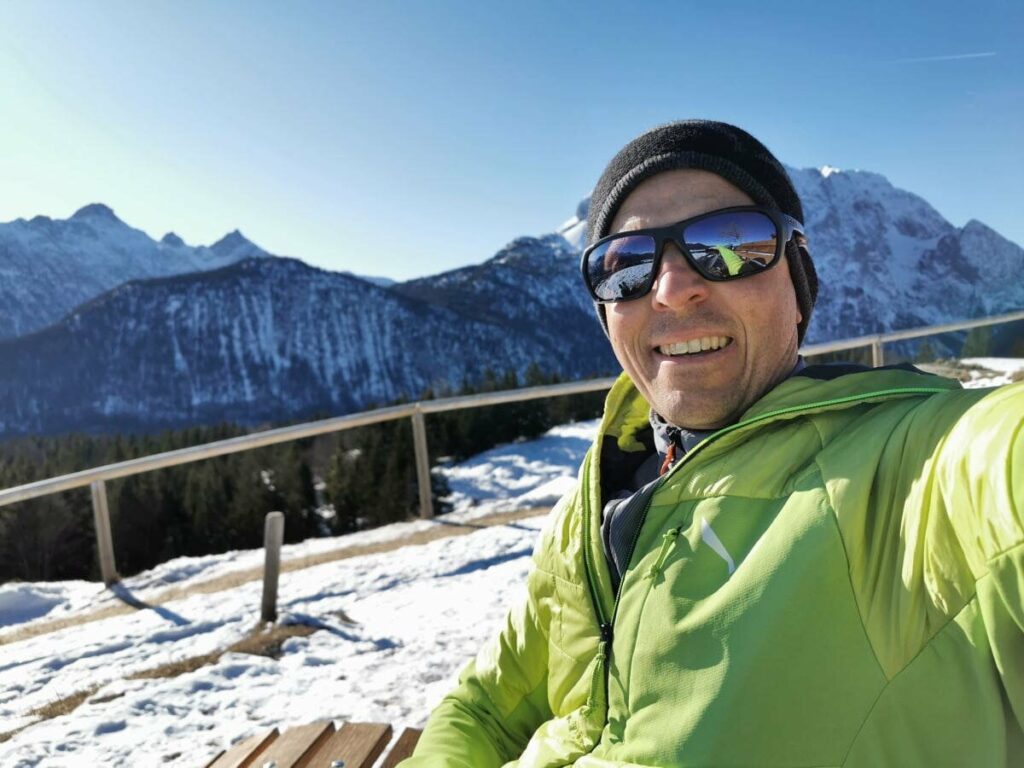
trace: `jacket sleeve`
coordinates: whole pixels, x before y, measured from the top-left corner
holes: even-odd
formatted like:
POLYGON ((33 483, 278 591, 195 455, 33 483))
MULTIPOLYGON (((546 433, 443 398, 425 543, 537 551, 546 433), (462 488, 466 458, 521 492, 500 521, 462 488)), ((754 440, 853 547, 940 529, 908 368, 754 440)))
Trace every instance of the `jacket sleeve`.
POLYGON ((458 685, 433 711, 412 757, 401 763, 401 768, 484 768, 501 765, 518 757, 539 725, 551 718, 547 692, 548 644, 552 585, 552 577, 538 566, 543 560, 543 551, 550 539, 544 534, 534 556, 534 567, 527 581, 525 593, 509 613, 499 634, 483 647, 461 674, 458 685))
MULTIPOLYGON (((943 445, 938 466, 938 485, 948 511, 948 519, 957 547, 972 575, 989 645, 1009 703, 1018 723, 1024 731, 1024 382, 996 389, 966 412, 957 423, 943 445)), ((932 552, 937 562, 950 559, 949 553, 941 550, 932 552)))

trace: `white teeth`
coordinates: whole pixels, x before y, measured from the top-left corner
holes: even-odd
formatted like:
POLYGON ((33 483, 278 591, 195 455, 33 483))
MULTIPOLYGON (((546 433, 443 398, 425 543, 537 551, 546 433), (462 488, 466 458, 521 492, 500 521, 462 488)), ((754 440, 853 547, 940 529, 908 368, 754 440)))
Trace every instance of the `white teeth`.
POLYGON ((678 356, 696 353, 701 351, 716 350, 724 347, 731 343, 732 339, 728 337, 720 336, 713 336, 711 337, 702 337, 698 339, 692 339, 686 342, 682 342, 663 346, 658 348, 661 353, 670 356, 678 356))

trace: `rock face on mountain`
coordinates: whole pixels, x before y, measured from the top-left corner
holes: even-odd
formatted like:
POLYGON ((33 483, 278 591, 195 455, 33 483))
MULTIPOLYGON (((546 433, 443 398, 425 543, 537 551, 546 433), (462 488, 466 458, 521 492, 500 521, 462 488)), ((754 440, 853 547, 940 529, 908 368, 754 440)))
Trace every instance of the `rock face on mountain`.
POLYGON ((485 370, 525 372, 531 362, 551 362, 549 368, 568 378, 595 374, 589 354, 561 355, 550 340, 496 320, 480 319, 399 294, 351 276, 319 270, 289 258, 249 259, 216 271, 125 284, 80 307, 53 327, 31 335, 0 342, 0 431, 3 435, 78 430, 151 429, 225 420, 248 424, 306 416, 316 412, 342 413, 421 394, 428 388, 481 378, 485 370))
MULTIPOLYGON (((64 317, 44 330, 0 342, 0 435, 71 430, 151 429, 226 419, 248 424, 299 418, 315 412, 342 413, 421 394, 425 389, 479 379, 485 370, 524 372, 532 362, 570 379, 613 373, 617 368, 578 273, 588 200, 554 235, 518 238, 484 263, 404 283, 382 285, 344 273, 327 273, 294 260, 269 257, 235 231, 210 248, 190 248, 171 232, 158 243, 121 222, 105 206, 88 206, 64 223, 40 218, 0 226, 0 298, 26 310, 2 316, 0 328, 10 335, 64 317), (127 283, 92 298, 125 277, 206 269, 228 263, 216 270, 127 283), (64 316, 74 298, 87 302, 64 316)), ((812 343, 1024 309, 1024 250, 976 220, 955 228, 920 197, 899 189, 877 174, 826 169, 789 170, 804 202, 810 245, 821 280, 821 290, 806 342, 812 343)))
POLYGON ((821 281, 821 290, 807 339, 811 343, 1009 312, 1024 308, 1024 283, 1019 276, 1024 267, 1024 250, 979 222, 970 220, 962 229, 953 226, 919 196, 892 186, 883 176, 863 171, 843 172, 826 169, 789 170, 803 202, 811 249, 821 281))
POLYGON ((108 206, 92 203, 82 208, 67 220, 38 216, 0 224, 0 335, 0 339, 23 335, 43 328, 57 321, 75 307, 128 280, 172 275, 219 268, 244 258, 269 255, 235 231, 210 247, 191 247, 171 232, 158 242, 121 221, 108 206))

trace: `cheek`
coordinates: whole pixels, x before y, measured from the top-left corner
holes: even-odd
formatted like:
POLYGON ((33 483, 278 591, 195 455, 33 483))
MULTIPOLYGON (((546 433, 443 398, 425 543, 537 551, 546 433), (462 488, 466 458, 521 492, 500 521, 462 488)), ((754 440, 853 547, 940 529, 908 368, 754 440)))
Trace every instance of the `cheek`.
POLYGON ((772 270, 770 283, 762 286, 751 285, 750 288, 761 288, 748 294, 749 306, 761 325, 773 329, 777 333, 793 328, 803 320, 796 301, 795 291, 785 267, 772 270))
POLYGON ((613 345, 616 349, 626 349, 632 347, 635 343, 642 324, 630 315, 634 314, 624 310, 621 305, 606 305, 606 318, 609 336, 613 345))

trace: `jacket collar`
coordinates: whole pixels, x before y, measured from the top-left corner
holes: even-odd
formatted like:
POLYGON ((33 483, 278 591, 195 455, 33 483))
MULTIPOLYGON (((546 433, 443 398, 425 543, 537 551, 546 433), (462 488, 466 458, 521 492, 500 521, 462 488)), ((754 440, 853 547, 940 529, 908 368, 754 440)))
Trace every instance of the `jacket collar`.
MULTIPOLYGON (((861 366, 841 365, 809 365, 782 382, 756 402, 740 417, 740 422, 764 416, 774 411, 817 405, 828 407, 835 401, 844 401, 861 396, 868 400, 916 394, 921 388, 956 390, 961 388, 959 382, 922 371, 909 365, 903 365, 873 369, 861 366)), ((620 449, 627 452, 646 450, 636 435, 649 426, 650 406, 624 372, 616 381, 606 399, 604 416, 600 428, 600 435, 615 438, 620 449)))

